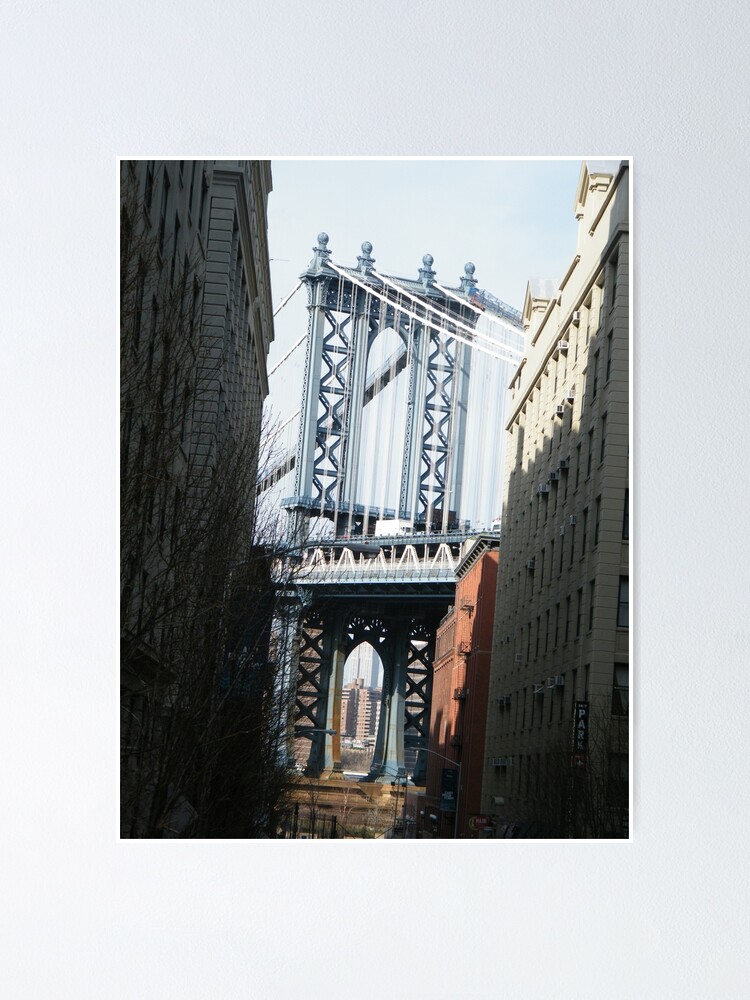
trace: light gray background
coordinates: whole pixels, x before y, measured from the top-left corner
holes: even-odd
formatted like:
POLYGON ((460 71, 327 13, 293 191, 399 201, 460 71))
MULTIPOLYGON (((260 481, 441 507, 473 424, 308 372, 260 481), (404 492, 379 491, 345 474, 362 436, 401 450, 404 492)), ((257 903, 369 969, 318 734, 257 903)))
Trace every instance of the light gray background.
POLYGON ((5 928, 1 980, 12 998, 289 997, 339 998, 500 996, 516 998, 740 997, 748 980, 747 957, 747 491, 747 330, 744 302, 748 262, 746 8, 741 2, 619 4, 515 2, 243 3, 7 3, 0 16, 3 156, 0 160, 3 504, 3 857, 5 928), (635 453, 635 803, 632 844, 387 844, 117 841, 118 415, 117 411, 117 156, 374 154, 633 154, 635 453))

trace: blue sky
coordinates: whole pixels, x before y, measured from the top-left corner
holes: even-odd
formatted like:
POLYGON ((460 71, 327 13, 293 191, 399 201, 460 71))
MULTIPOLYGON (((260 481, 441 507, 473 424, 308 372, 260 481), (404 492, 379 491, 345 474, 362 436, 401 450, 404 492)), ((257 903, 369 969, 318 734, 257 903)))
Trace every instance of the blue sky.
POLYGON ((439 282, 456 283, 468 259, 476 263, 478 283, 520 308, 529 276, 561 278, 575 249, 574 195, 581 160, 565 160, 272 160, 273 190, 269 200, 269 236, 274 303, 278 304, 309 261, 317 232, 327 231, 335 261, 354 265, 362 242, 369 239, 380 271, 415 278, 424 253, 432 253, 439 282))
MULTIPOLYGON (((334 261, 354 266, 363 240, 371 241, 377 269, 404 277, 416 277, 424 253, 432 254, 438 282, 456 285, 467 261, 475 262, 477 283, 517 308, 521 308, 527 280, 533 276, 559 280, 565 272, 576 248, 576 226, 572 208, 581 160, 545 160, 272 160, 273 189, 268 208, 273 306, 280 304, 310 260, 318 231, 328 232, 334 261)), ((302 290, 276 318, 276 339, 269 357, 270 368, 306 329, 305 297, 302 290)), ((299 362, 296 355, 271 382, 271 403, 282 417, 299 385, 299 362)))
MULTIPOLYGON (((416 278, 424 253, 432 254, 438 282, 456 286, 468 260, 475 264, 478 284, 520 310, 529 278, 542 277, 558 281, 566 271, 576 248, 576 221, 572 211, 581 162, 578 158, 550 160, 476 160, 395 159, 367 160, 272 160, 273 187, 268 208, 273 307, 277 306, 292 289, 311 258, 318 231, 328 232, 333 261, 354 266, 363 241, 371 241, 377 269, 387 274, 416 278)), ((298 408, 302 390, 304 350, 301 346, 270 380, 269 412, 282 422, 298 408)), ((269 356, 270 369, 307 330, 306 294, 302 288, 275 319, 276 339, 269 356)), ((283 450, 293 448, 297 434, 296 420, 287 426, 283 450)), ((499 500, 483 514, 486 521, 499 513, 499 500)), ((278 485, 282 496, 293 488, 290 477, 278 485)))

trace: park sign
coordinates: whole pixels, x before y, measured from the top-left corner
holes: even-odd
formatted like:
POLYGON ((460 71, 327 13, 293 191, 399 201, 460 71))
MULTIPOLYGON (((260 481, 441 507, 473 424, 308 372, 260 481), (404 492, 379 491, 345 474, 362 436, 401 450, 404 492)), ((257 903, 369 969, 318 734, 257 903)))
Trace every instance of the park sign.
POLYGON ((456 812, 456 807, 458 768, 443 768, 442 773, 440 809, 443 812, 456 812))
POLYGON ((487 827, 491 825, 490 817, 486 815, 474 815, 469 818, 468 825, 470 830, 475 831, 485 830, 487 827))
POLYGON ((573 720, 572 748, 573 758, 573 765, 579 767, 583 766, 587 749, 589 717, 589 701, 576 701, 573 720))

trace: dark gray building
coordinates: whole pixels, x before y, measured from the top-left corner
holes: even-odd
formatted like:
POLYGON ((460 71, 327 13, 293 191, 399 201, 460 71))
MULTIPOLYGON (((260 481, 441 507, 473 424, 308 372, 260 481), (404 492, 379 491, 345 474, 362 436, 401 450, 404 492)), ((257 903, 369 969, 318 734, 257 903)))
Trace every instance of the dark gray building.
MULTIPOLYGON (((176 778, 178 766, 153 759, 153 747, 175 728, 193 658, 202 663, 202 678, 225 669, 226 652, 221 646, 232 562, 247 564, 255 533, 254 500, 261 436, 262 403, 268 391, 266 359, 274 335, 267 239, 267 203, 272 184, 269 161, 125 161, 121 162, 121 673, 123 696, 123 836, 137 835, 155 822, 132 808, 133 801, 150 802, 158 787, 171 788, 161 807, 163 828, 173 810, 167 799, 180 801, 181 816, 189 818, 196 789, 189 795, 176 778)), ((191 705, 185 729, 199 731, 191 705)), ((212 681, 199 698, 211 703, 212 681)), ((189 701, 198 697, 192 674, 189 701)))

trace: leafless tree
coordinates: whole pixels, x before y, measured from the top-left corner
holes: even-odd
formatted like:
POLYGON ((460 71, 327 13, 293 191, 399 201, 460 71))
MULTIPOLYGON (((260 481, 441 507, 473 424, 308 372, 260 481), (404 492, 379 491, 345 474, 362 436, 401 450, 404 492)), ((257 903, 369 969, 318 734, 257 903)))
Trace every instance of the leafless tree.
POLYGON ((200 319, 201 262, 187 256, 181 261, 149 231, 124 171, 121 233, 121 836, 255 837, 275 834, 276 815, 290 778, 285 754, 291 693, 280 672, 289 637, 275 618, 277 596, 288 568, 272 510, 265 509, 257 488, 258 476, 273 464, 274 430, 260 427, 260 398, 252 401, 249 418, 240 426, 205 433, 205 411, 212 397, 219 363, 202 338, 200 319))
POLYGON ((518 816, 519 825, 524 826, 531 836, 578 839, 627 837, 628 821, 628 786, 627 717, 611 715, 611 706, 603 700, 591 701, 587 722, 588 730, 586 753, 578 756, 573 754, 570 735, 563 736, 543 754, 529 756, 525 805, 518 816))

